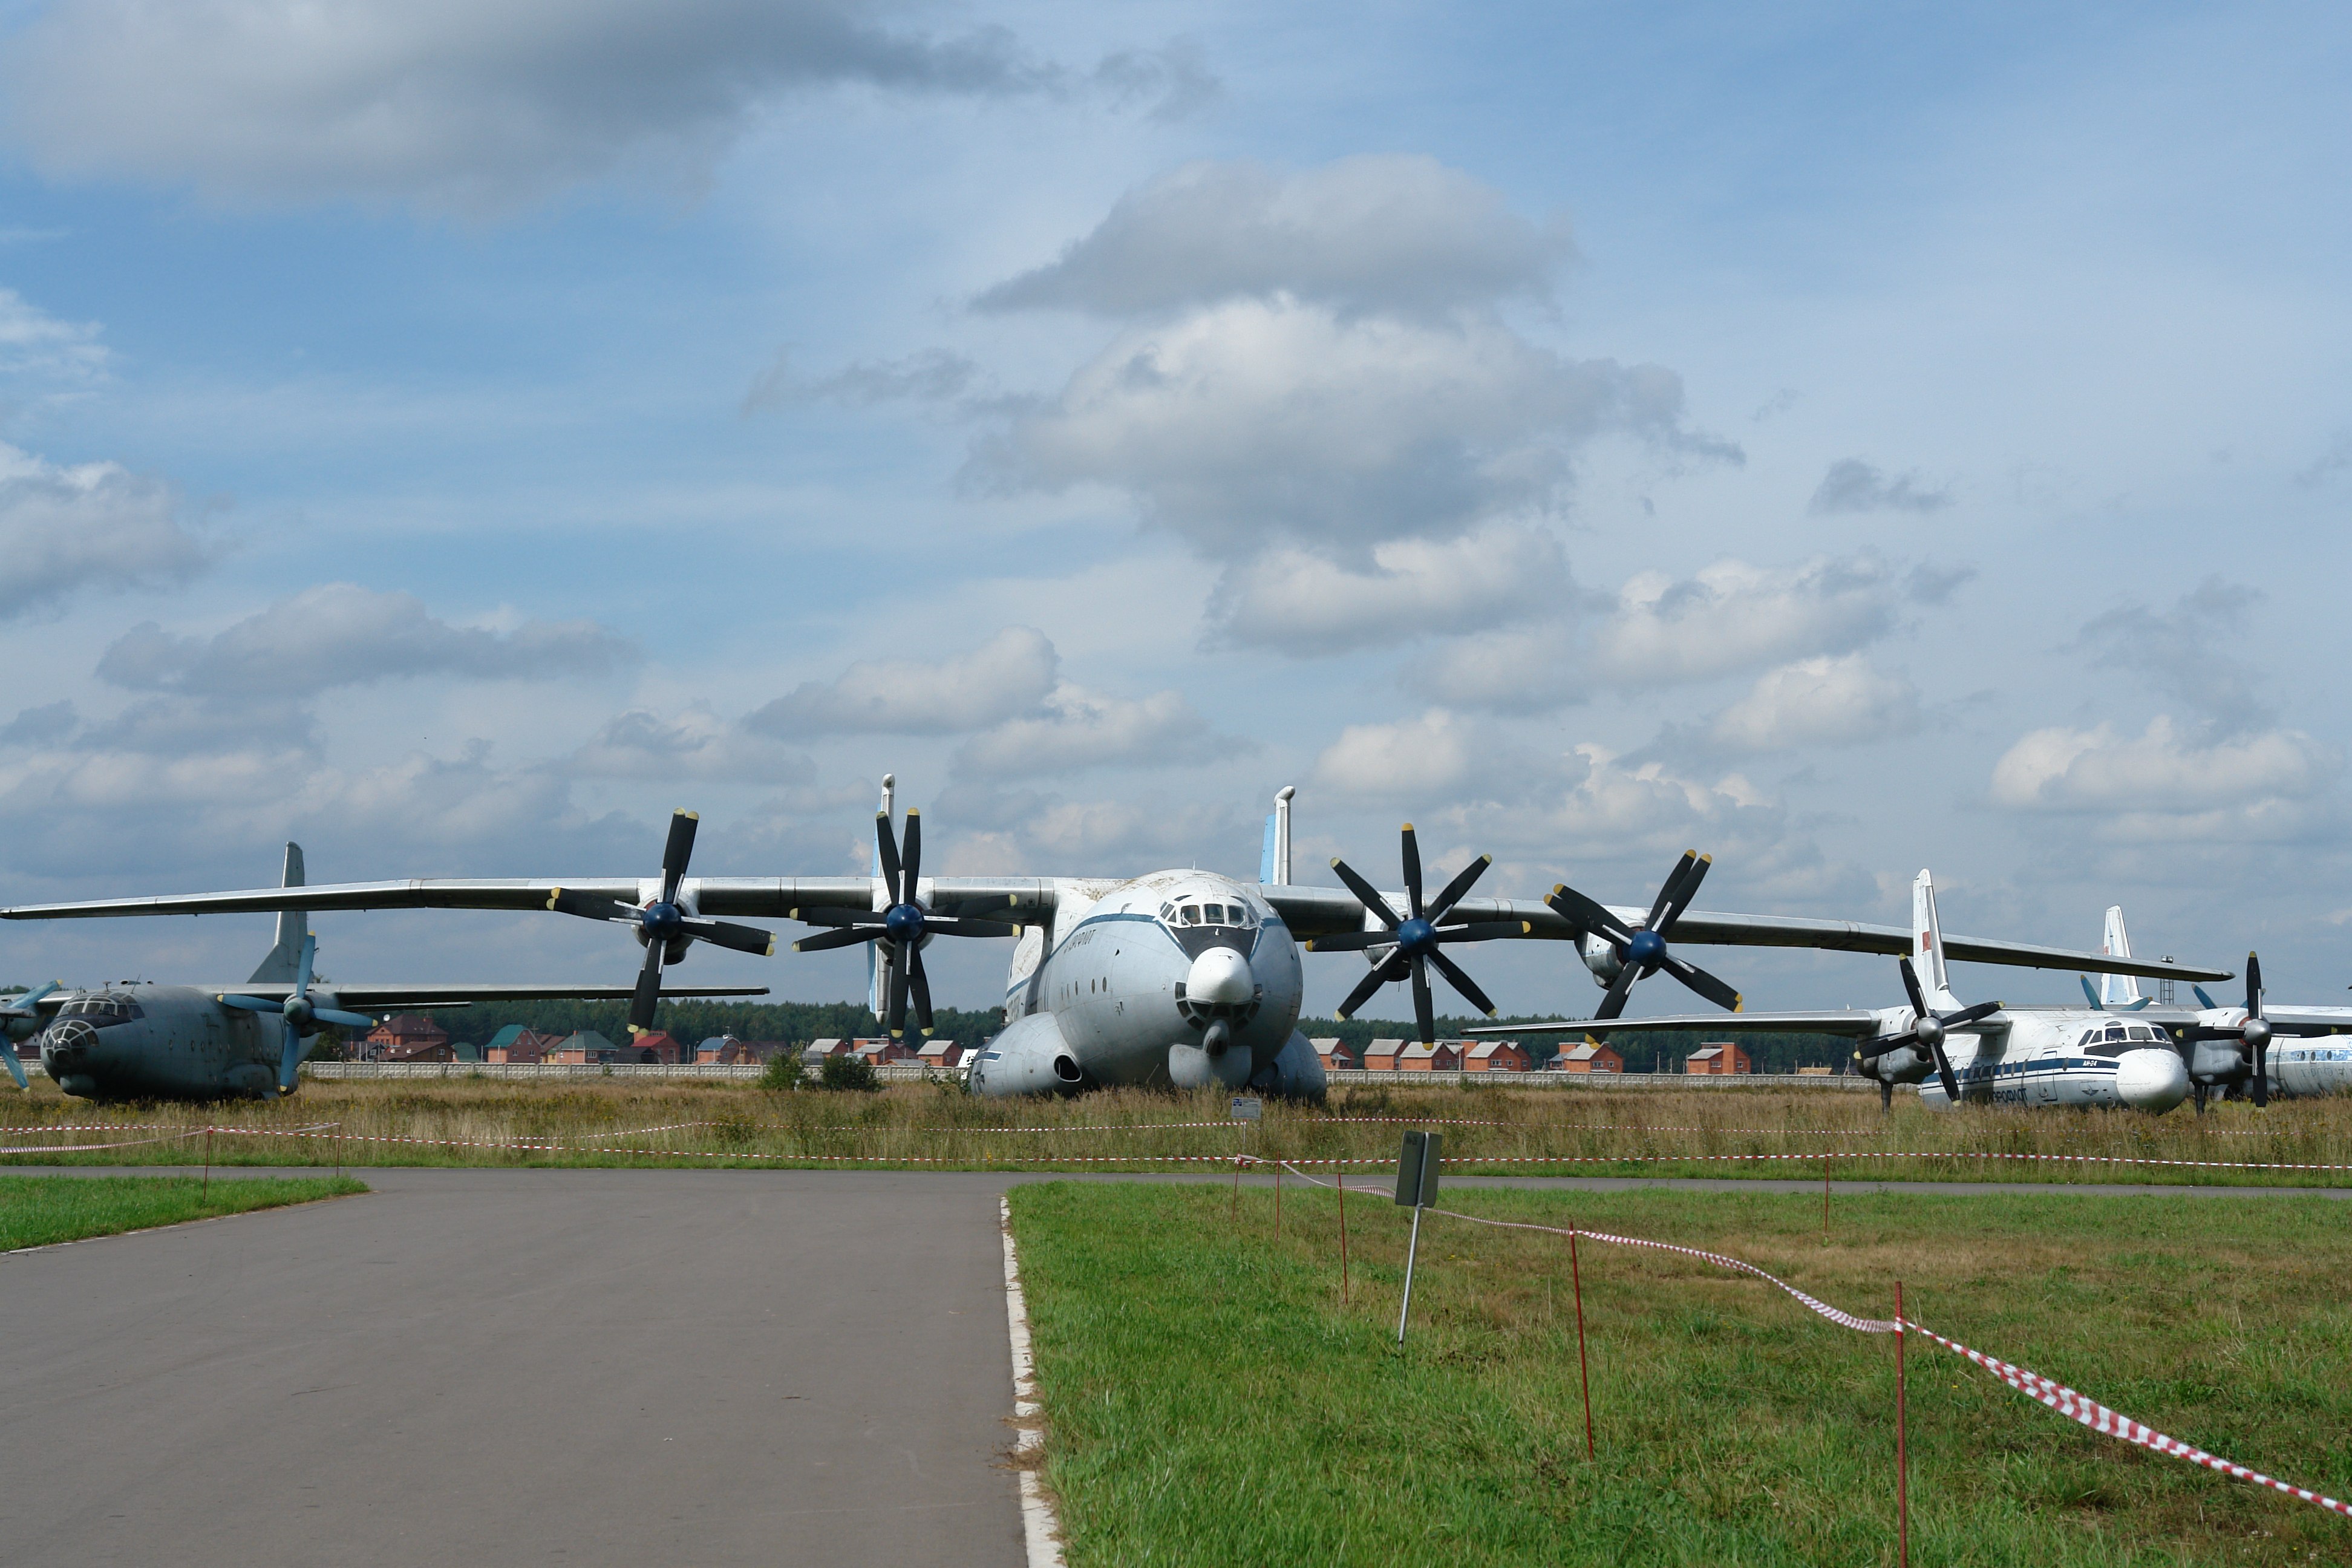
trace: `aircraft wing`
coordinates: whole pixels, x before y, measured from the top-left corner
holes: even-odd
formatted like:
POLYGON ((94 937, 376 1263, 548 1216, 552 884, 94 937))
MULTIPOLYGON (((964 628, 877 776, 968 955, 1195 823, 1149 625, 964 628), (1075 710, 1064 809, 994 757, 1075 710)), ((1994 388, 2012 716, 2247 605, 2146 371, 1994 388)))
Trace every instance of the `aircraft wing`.
MULTIPOLYGON (((1794 947, 1904 955, 1911 952, 1914 938, 1908 928, 1799 918, 1687 910, 1673 927, 1673 942, 1681 944, 1794 947)), ((1948 960, 2195 981, 2233 978, 2232 972, 2008 942, 1946 934, 1943 942, 1948 960)), ((1365 906, 1351 893, 1339 888, 1265 885, 1259 889, 1297 936, 1306 937, 1364 930, 1365 906)), ((1446 922, 1517 921, 1530 925, 1529 939, 1575 940, 1584 933, 1543 900, 1471 897, 1461 900, 1446 916, 1446 922)), ((1647 919, 1647 909, 1614 906, 1610 910, 1631 928, 1647 919)), ((1405 907, 1402 893, 1391 895, 1397 910, 1405 907)))
MULTIPOLYGON (((457 1005, 483 1002, 551 1000, 626 1000, 634 994, 634 986, 580 984, 339 984, 314 982, 313 996, 332 998, 333 1004, 357 1011, 457 1005)), ((767 986, 664 987, 659 994, 664 999, 766 995, 767 986)), ((290 984, 240 983, 200 988, 209 992, 283 999, 293 988, 290 984)))
MULTIPOLYGON (((230 891, 18 906, 0 910, 0 919, 27 920, 262 912, 285 910, 361 910, 400 909, 545 910, 557 889, 584 892, 635 904, 644 893, 639 879, 419 879, 254 889, 230 891)), ((688 878, 680 891, 704 915, 718 918, 788 919, 796 907, 873 908, 877 880, 865 876, 825 878, 688 878)), ((1056 883, 1049 879, 925 879, 919 888, 932 909, 982 903, 1003 905, 1006 921, 1034 921, 1055 908, 1056 883)))
POLYGON ((1466 1036, 1508 1036, 1569 1034, 1601 1036, 1616 1033, 1660 1032, 1739 1033, 1804 1033, 1866 1037, 1879 1033, 1882 1021, 1879 1013, 1863 1008, 1804 1012, 1713 1013, 1602 1020, 1563 1020, 1550 1024, 1475 1026, 1463 1031, 1466 1036))

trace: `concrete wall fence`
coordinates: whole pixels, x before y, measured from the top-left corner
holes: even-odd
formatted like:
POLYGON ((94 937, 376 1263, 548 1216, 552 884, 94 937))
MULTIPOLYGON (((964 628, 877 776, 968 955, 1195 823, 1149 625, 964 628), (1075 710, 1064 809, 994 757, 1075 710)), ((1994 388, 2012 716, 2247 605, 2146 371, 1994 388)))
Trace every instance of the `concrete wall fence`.
MULTIPOLYGON (((1619 1089, 1733 1089, 1742 1087, 1792 1087, 1854 1090, 1875 1089, 1875 1081, 1854 1075, 1742 1074, 1719 1076, 1669 1073, 1582 1074, 1554 1071, 1398 1071, 1340 1068, 1326 1074, 1333 1085, 1356 1085, 1474 1087, 1619 1089)), ((757 1080, 765 1069, 759 1064, 715 1065, 532 1063, 476 1063, 306 1062, 303 1074, 319 1081, 379 1079, 485 1079, 541 1081, 616 1079, 691 1079, 745 1082, 757 1080)), ((962 1069, 937 1068, 916 1063, 891 1063, 877 1067, 877 1080, 887 1083, 962 1078, 962 1069)))

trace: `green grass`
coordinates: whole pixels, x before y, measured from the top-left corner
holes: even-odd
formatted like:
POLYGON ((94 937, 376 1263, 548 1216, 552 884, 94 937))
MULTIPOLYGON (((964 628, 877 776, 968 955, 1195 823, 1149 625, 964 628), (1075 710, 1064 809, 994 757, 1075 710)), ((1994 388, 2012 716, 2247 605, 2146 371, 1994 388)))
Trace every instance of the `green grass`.
POLYGON ((207 1185, 197 1177, 44 1177, 0 1175, 0 1250, 44 1246, 366 1192, 364 1184, 350 1178, 261 1178, 213 1181, 207 1185))
MULTIPOLYGON (((1044 1470, 1062 1501, 1072 1568, 1162 1563, 1892 1563, 1894 1342, 1832 1326, 1770 1287, 1691 1260, 1587 1241, 1580 1247, 1599 1461, 1586 1461, 1567 1242, 1556 1237, 1424 1219, 1409 1343, 1394 1342, 1407 1213, 1381 1198, 1349 1202, 1353 1293, 1341 1302, 1335 1199, 1288 1187, 1277 1239, 1270 1194, 1205 1187, 1054 1184, 1018 1187, 1011 1196, 1048 1432, 1044 1470)), ((1737 1255, 1862 1316, 1888 1316, 1898 1276, 1913 1319, 2053 1377, 2181 1439, 2336 1497, 2352 1492, 2352 1205, 2315 1199, 1841 1196, 1824 1244, 1818 1197, 1646 1192, 1580 1195, 1455 1189, 1445 1205, 1485 1215, 1612 1229, 1737 1255)), ((1912 1558, 1920 1564, 2285 1563, 2352 1556, 2352 1521, 2083 1429, 1916 1339, 1909 1352, 1912 1558)))

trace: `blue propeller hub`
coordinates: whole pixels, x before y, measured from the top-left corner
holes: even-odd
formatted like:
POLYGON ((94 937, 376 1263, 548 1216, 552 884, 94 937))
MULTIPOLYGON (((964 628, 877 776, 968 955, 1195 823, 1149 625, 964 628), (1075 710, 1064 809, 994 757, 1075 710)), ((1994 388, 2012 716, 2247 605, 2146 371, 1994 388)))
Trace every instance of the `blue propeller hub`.
POLYGON ((887 910, 884 918, 884 929, 894 942, 904 944, 920 941, 926 931, 922 911, 912 903, 898 903, 887 910))
POLYGON ((1634 933, 1626 949, 1625 961, 1646 971, 1654 968, 1666 952, 1667 943, 1654 931, 1643 930, 1634 933))
POLYGON ((683 913, 676 904, 663 901, 656 901, 648 905, 640 912, 641 928, 650 939, 664 942, 671 941, 679 934, 683 926, 683 913))
POLYGON ((1435 929, 1432 922, 1424 919, 1416 918, 1405 921, 1396 929, 1398 949, 1408 955, 1425 954, 1435 946, 1435 929))

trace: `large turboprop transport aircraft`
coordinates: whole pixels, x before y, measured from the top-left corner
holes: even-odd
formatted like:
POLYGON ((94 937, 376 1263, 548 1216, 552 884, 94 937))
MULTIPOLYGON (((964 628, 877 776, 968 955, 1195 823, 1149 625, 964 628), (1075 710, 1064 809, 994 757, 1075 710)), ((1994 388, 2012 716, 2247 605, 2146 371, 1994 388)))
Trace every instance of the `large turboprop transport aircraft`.
MULTIPOLYGON (((276 943, 247 982, 236 986, 167 985, 135 980, 83 990, 66 990, 53 983, 9 998, 0 1007, 0 1052, 19 1089, 29 1086, 16 1044, 38 1035, 41 1067, 68 1095, 101 1100, 214 1100, 293 1094, 299 1084, 299 1068, 321 1024, 365 1029, 378 1022, 369 1012, 514 1000, 616 998, 632 994, 631 987, 577 985, 352 984, 316 981, 313 971, 317 945, 301 911, 279 914, 276 943)), ((766 995, 766 987, 709 987, 664 991, 665 996, 766 995)), ((287 845, 283 888, 299 889, 304 878, 299 846, 287 845)))
MULTIPOLYGON (((718 919, 793 919, 819 929, 799 950, 867 945, 875 1013, 898 1034, 909 1010, 928 1033, 931 1008, 921 949, 938 936, 1015 938, 1003 1006, 1007 1026, 974 1062, 971 1087, 988 1095, 1064 1091, 1107 1084, 1231 1085, 1312 1099, 1323 1092, 1323 1068, 1297 1026, 1303 993, 1301 945, 1361 950, 1372 969, 1343 1013, 1391 981, 1411 982, 1420 1037, 1434 1037, 1429 968, 1490 1016, 1496 1009, 1443 947, 1493 939, 1574 942, 1619 1000, 1638 975, 1664 969, 1704 993, 1719 983, 1675 959, 1666 943, 1796 946, 1894 954, 1909 951, 1913 933, 1897 927, 1688 910, 1705 861, 1687 855, 1652 907, 1611 908, 1569 899, 1470 898, 1489 860, 1480 856, 1433 897, 1425 897, 1414 831, 1402 829, 1403 889, 1384 891, 1337 864, 1344 888, 1298 886, 1290 880, 1290 789, 1276 795, 1257 882, 1186 868, 1130 878, 924 878, 919 813, 909 808, 897 832, 887 776, 870 877, 693 879, 666 866, 664 877, 393 881, 29 906, 0 910, 5 919, 411 908, 562 910, 635 924, 640 942, 663 941, 667 963, 718 919)), ((2117 963, 2137 973, 2224 979, 2229 972, 2140 963, 2084 952, 1979 939, 1950 938, 1952 955, 1972 961, 2098 972, 2117 963)), ((652 1004, 641 989, 639 1026, 651 1023, 652 1004)), ((747 947, 765 933, 736 927, 747 947)))
MULTIPOLYGON (((2104 1005, 2046 1007, 2008 1007, 1997 1001, 1965 1005, 1950 989, 1947 960, 1964 956, 1958 942, 1940 932, 1931 874, 1924 868, 1915 880, 1912 942, 1898 964, 1908 1005, 1885 1008, 1741 1014, 1735 1021, 1713 1015, 1586 1021, 1507 1031, 1475 1029, 1470 1033, 1527 1033, 1741 1032, 1819 1034, 1855 1037, 1854 1070, 1878 1083, 1885 1105, 1898 1084, 1917 1084, 1923 1104, 1945 1110, 1962 1100, 2022 1105, 2120 1106, 2162 1115, 2191 1094, 2190 1067, 2164 1028, 2137 1013, 2104 1005)), ((2239 1015, 2231 1038, 2244 1035, 2244 1015, 2239 1015)), ((2176 979, 2206 973, 2175 966, 2176 979)), ((2249 982, 2257 985, 2258 968, 2250 957, 2249 982)))

